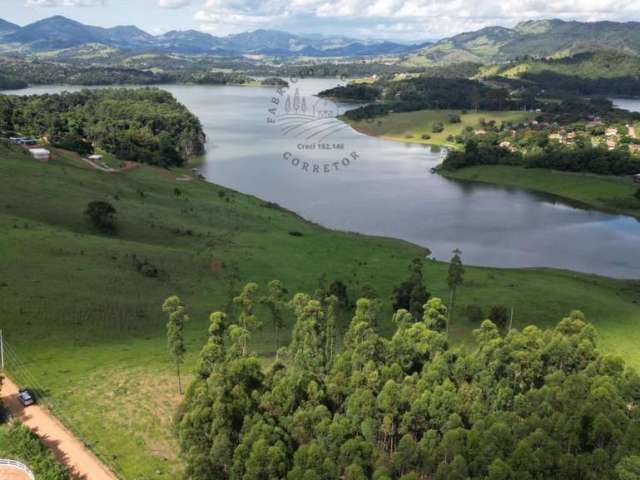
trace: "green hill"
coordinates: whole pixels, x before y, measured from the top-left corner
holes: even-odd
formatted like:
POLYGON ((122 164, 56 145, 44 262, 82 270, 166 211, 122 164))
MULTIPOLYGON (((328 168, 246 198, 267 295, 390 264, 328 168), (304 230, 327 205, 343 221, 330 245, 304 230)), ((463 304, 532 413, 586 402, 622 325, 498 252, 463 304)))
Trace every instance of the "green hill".
POLYGON ((574 76, 593 80, 603 78, 633 77, 640 78, 640 57, 619 52, 602 50, 595 52, 587 52, 564 58, 552 59, 538 59, 530 58, 520 61, 515 61, 509 64, 486 68, 487 72, 510 78, 519 78, 549 72, 570 76, 574 76))
POLYGON ((640 25, 636 22, 619 23, 615 22, 590 22, 564 21, 555 19, 522 22, 512 29, 500 27, 488 27, 477 31, 463 33, 440 41, 423 49, 408 60, 411 64, 439 64, 463 61, 490 63, 507 61, 526 56, 545 57, 564 57, 586 52, 601 50, 610 50, 640 56, 640 25))
MULTIPOLYGON (((191 319, 186 328, 188 354, 186 370, 192 372, 194 356, 206 339, 209 312, 223 308, 244 281, 256 281, 262 286, 276 277, 292 292, 315 290, 321 277, 344 280, 352 300, 369 284, 386 304, 380 328, 385 335, 393 330, 388 300, 393 288, 406 278, 408 263, 424 250, 400 241, 331 231, 312 224, 272 204, 200 180, 178 181, 188 170, 169 171, 148 165, 113 174, 96 171, 73 155, 58 151, 50 164, 35 163, 23 150, 0 145, 0 295, 0 326, 5 332, 10 373, 22 384, 31 387, 93 449, 124 478, 175 479, 182 468, 169 424, 178 401, 174 371, 166 349, 165 316, 159 308, 166 297, 177 293, 187 305, 191 319), (96 200, 108 201, 116 208, 116 235, 99 235, 84 216, 87 203, 96 200)), ((623 355, 631 365, 640 366, 636 340, 640 322, 640 295, 637 283, 547 269, 468 268, 460 290, 451 333, 456 342, 465 342, 478 325, 464 315, 466 305, 480 305, 486 312, 494 303, 515 306, 514 325, 553 326, 572 309, 581 308, 599 330, 603 348, 623 355)), ((446 264, 428 261, 424 271, 429 292, 446 299, 446 264)), ((266 362, 286 339, 277 342, 268 319, 253 345, 266 362)))
POLYGON ((513 79, 519 79, 534 83, 544 88, 555 90, 563 90, 579 94, 632 95, 640 94, 640 57, 623 53, 608 50, 581 53, 569 57, 553 59, 536 59, 531 57, 511 62, 507 64, 487 66, 481 69, 478 78, 486 78, 498 76, 513 79))

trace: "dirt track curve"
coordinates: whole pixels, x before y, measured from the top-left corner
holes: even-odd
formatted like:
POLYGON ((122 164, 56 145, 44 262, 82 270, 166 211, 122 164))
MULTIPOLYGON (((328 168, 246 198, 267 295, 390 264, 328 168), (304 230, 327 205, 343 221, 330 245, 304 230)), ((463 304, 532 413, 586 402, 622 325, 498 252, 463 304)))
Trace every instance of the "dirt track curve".
POLYGON ((4 404, 9 410, 12 416, 20 421, 41 438, 42 442, 50 448, 58 459, 62 463, 71 471, 73 480, 117 480, 116 476, 66 428, 62 424, 56 417, 43 407, 38 405, 23 408, 18 399, 18 388, 6 375, 2 380, 2 386, 1 397, 4 404))

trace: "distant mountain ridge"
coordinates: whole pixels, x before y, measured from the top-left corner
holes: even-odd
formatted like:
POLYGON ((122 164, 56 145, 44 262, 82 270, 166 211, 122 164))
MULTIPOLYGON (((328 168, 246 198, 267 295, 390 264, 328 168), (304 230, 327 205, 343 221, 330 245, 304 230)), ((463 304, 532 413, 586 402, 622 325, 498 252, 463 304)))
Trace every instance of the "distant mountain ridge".
POLYGON ((59 50, 79 47, 91 44, 99 44, 118 49, 141 51, 152 51, 170 53, 228 55, 260 54, 264 55, 325 57, 336 56, 366 56, 386 54, 406 54, 418 51, 425 44, 411 45, 381 41, 365 41, 341 37, 325 37, 317 35, 299 35, 273 30, 260 30, 220 37, 193 30, 181 31, 173 31, 157 36, 152 35, 134 26, 121 26, 105 28, 86 25, 62 16, 53 16, 22 27, 0 20, 0 43, 5 51, 33 51, 38 52, 59 50))
POLYGON ((91 45, 95 48, 118 49, 122 51, 215 55, 224 56, 259 55, 291 57, 297 56, 322 57, 349 57, 385 55, 399 55, 414 64, 445 65, 462 62, 485 63, 501 63, 528 56, 540 58, 561 58, 585 52, 604 50, 640 56, 640 22, 588 22, 566 21, 554 19, 524 21, 512 28, 498 26, 486 27, 476 31, 462 33, 436 42, 409 45, 388 41, 359 40, 341 36, 327 37, 316 34, 303 35, 273 30, 259 30, 219 37, 195 30, 173 31, 160 35, 152 35, 134 26, 98 27, 87 25, 62 16, 53 16, 22 27, 0 19, 0 51, 7 53, 29 54, 80 48, 91 45))
POLYGON ((2 19, 0 19, 0 36, 1 36, 12 33, 20 29, 18 25, 8 22, 2 19))
POLYGON ((550 20, 534 20, 522 22, 513 28, 497 27, 488 27, 477 31, 464 33, 441 40, 420 50, 413 58, 414 63, 446 64, 464 61, 483 63, 503 62, 526 56, 561 58, 589 51, 608 50, 634 55, 640 55, 640 22, 581 22, 552 19, 550 20))

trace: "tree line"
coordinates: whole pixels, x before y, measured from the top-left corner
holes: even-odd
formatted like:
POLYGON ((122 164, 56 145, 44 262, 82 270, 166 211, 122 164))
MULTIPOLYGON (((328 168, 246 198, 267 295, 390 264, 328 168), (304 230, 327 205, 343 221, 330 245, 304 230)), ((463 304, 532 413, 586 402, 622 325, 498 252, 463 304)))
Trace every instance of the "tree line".
MULTIPOLYGON (((414 265, 406 286, 396 291, 397 297, 407 299, 410 310, 399 308, 392 317, 397 331, 388 339, 377 332, 381 303, 368 297, 359 299, 341 346, 336 343, 338 297, 305 294, 276 295, 275 305, 291 310, 296 319, 287 348, 281 348, 274 364, 268 368, 250 349, 251 339, 263 321, 256 308, 261 299, 257 284, 247 284, 234 300, 235 312, 216 311, 210 315, 208 338, 199 355, 195 375, 176 416, 176 431, 187 467, 186 479, 390 480, 545 479, 635 479, 640 467, 640 408, 640 377, 617 357, 600 353, 595 330, 578 310, 547 331, 531 326, 519 330, 485 321, 474 331, 475 347, 454 347, 448 338, 449 310, 444 302, 415 287, 423 283, 414 265), (429 298, 418 307, 416 301, 429 298)), ((174 297, 165 302, 165 311, 169 312, 168 337, 171 351, 182 356, 183 349, 175 350, 176 321, 185 316, 180 301, 174 297)), ((450 287, 455 291, 465 272, 456 260, 449 272, 450 287)))
POLYGON ((365 101, 369 98, 379 98, 379 102, 366 105, 346 112, 345 117, 354 120, 366 119, 392 112, 407 112, 427 109, 490 110, 499 111, 518 110, 524 107, 533 108, 535 104, 528 104, 520 98, 512 96, 507 88, 491 86, 476 80, 451 77, 433 77, 421 76, 405 80, 376 82, 372 85, 360 85, 357 90, 353 86, 339 87, 320 93, 321 96, 330 96, 340 99, 365 101))
POLYGON ((582 145, 566 146, 547 142, 544 147, 533 148, 530 152, 514 151, 501 147, 495 143, 479 142, 474 139, 469 139, 466 143, 463 151, 450 150, 442 164, 442 168, 446 170, 454 170, 477 165, 503 165, 522 166, 530 168, 543 168, 563 171, 592 173, 606 175, 631 175, 640 173, 640 160, 636 158, 626 149, 609 150, 606 145, 596 147, 586 144, 582 145))
POLYGON ((26 96, 0 96, 0 131, 18 133, 47 139, 52 145, 87 154, 98 148, 121 159, 164 166, 174 166, 183 164, 189 156, 203 153, 205 137, 199 120, 169 93, 158 89, 116 89, 84 90, 80 92, 26 96))
POLYGON ((4 62, 0 61, 0 88, 7 89, 25 88, 29 85, 45 85, 58 84, 88 86, 130 85, 157 85, 181 83, 207 85, 243 84, 253 80, 245 74, 232 72, 214 71, 203 68, 178 68, 155 71, 135 68, 116 66, 91 66, 87 67, 70 64, 42 62, 38 61, 26 61, 4 62), (3 82, 10 86, 3 87, 3 82))

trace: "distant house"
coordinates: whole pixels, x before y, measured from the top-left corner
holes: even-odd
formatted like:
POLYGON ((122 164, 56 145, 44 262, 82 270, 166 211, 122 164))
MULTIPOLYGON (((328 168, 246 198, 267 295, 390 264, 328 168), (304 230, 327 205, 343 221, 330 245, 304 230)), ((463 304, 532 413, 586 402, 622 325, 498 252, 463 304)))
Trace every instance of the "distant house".
POLYGON ((548 139, 551 141, 556 141, 560 142, 563 140, 563 136, 559 133, 551 133, 553 134, 549 134, 548 139))
POLYGON ((633 178, 636 183, 640 183, 640 173, 638 174, 633 175, 633 178))
POLYGON ((50 160, 51 158, 51 154, 49 150, 42 148, 31 148, 33 149, 29 149, 29 151, 33 157, 34 159, 45 162, 50 160))
POLYGON ((608 139, 606 143, 609 150, 614 150, 617 146, 617 142, 615 139, 611 138, 609 139, 608 139))
POLYGON ((484 129, 476 129, 475 131, 474 129, 474 134, 477 135, 486 135, 487 133, 488 132, 484 129))
POLYGON ((629 144, 629 151, 632 153, 640 153, 640 145, 638 144, 629 144))
POLYGON ((91 161, 96 162, 102 162, 103 158, 103 156, 101 155, 91 155, 87 158, 91 161))
POLYGON ((607 128, 605 132, 605 136, 609 137, 612 136, 617 136, 618 134, 618 130, 619 129, 610 127, 611 128, 607 128))
POLYGON ((516 150, 516 149, 512 144, 511 142, 507 141, 503 141, 498 145, 502 148, 510 150, 511 152, 515 152, 516 150))

